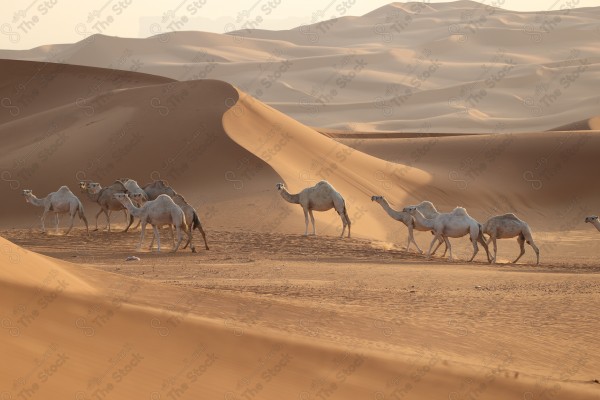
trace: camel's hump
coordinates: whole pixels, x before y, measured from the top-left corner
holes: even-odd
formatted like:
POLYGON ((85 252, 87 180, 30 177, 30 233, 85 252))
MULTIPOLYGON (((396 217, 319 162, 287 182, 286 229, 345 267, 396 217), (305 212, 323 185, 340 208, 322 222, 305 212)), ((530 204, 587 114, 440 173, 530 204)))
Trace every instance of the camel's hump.
POLYGON ((108 187, 111 188, 113 190, 127 190, 125 186, 121 181, 118 180, 108 187))
POLYGON ((507 213, 496 217, 500 217, 504 219, 509 219, 520 220, 515 214, 511 213, 507 213))
POLYGON ((59 192, 71 192, 69 188, 67 187, 69 186, 62 186, 56 191, 59 192))
POLYGON ((452 212, 452 214, 457 215, 468 215, 468 214, 465 208, 461 207, 456 207, 452 212))

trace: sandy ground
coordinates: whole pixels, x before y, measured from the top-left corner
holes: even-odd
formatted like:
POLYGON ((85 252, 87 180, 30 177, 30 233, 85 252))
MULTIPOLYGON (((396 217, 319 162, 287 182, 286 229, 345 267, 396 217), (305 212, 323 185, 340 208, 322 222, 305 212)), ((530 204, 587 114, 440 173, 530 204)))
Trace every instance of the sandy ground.
MULTIPOLYGON (((285 388, 285 397, 343 398, 356 389, 367 398, 415 397, 445 393, 454 398, 500 398, 504 395, 561 398, 597 398, 596 376, 600 362, 591 349, 598 345, 595 311, 600 282, 598 265, 523 265, 428 261, 422 256, 384 247, 383 243, 358 239, 218 231, 209 233, 210 251, 159 254, 133 251, 138 239, 137 232, 122 233, 94 232, 89 240, 79 228, 71 237, 46 235, 26 230, 1 231, 2 235, 22 247, 72 263, 54 267, 54 275, 38 276, 36 299, 48 298, 48 311, 40 309, 38 318, 23 319, 34 303, 32 299, 24 307, 13 300, 3 303, 2 316, 22 331, 20 336, 6 344, 45 335, 51 312, 58 311, 58 299, 67 301, 67 294, 57 290, 63 276, 86 283, 87 297, 101 304, 88 307, 65 327, 76 338, 88 338, 88 346, 103 346, 111 328, 144 325, 130 318, 129 307, 147 323, 145 338, 121 339, 131 345, 122 349, 124 361, 117 360, 115 370, 140 354, 147 361, 125 378, 107 373, 102 384, 113 384, 117 398, 152 370, 152 336, 173 336, 180 331, 201 336, 208 326, 221 331, 222 340, 203 342, 199 363, 210 363, 208 353, 220 360, 225 359, 227 336, 240 341, 237 357, 250 359, 231 370, 219 363, 206 368, 206 375, 194 376, 191 353, 170 354, 166 359, 183 364, 179 378, 197 393, 227 393, 234 398, 244 398, 257 389, 258 399, 277 396, 277 387, 285 388), (271 348, 265 352, 252 346, 256 338, 270 338, 271 348), (374 378, 368 375, 375 365, 384 370, 374 378), (123 259, 135 253, 142 260, 129 262, 123 259), (320 356, 322 362, 303 370, 317 360, 320 356), (42 296, 46 289, 55 297, 42 296), (267 378, 279 366, 281 371, 267 378)), ((22 386, 18 382, 31 367, 4 369, 3 375, 16 383, 6 391, 16 397, 22 389, 41 379, 38 373, 53 360, 41 364, 22 386)), ((168 374, 177 366, 164 364, 161 372, 166 383, 137 387, 136 393, 167 394, 181 382, 169 383, 168 374)), ((53 353, 65 352, 74 362, 84 362, 85 352, 62 340, 53 353)), ((67 369, 56 372, 57 378, 37 382, 44 393, 56 393, 53 384, 71 376, 67 369)), ((3 258, 13 257, 12 269, 25 262, 25 251, 4 245, 3 258)), ((74 382, 97 379, 103 363, 96 360, 87 375, 79 376, 74 382)), ((93 383, 86 393, 93 399, 93 383)), ((183 344, 189 352, 193 342, 183 344)))

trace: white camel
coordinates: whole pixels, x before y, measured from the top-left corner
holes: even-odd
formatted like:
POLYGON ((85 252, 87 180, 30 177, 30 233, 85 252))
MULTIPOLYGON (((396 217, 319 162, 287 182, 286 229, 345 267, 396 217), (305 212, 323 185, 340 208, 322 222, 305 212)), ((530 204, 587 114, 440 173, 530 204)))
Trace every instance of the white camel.
POLYGON ((141 188, 135 180, 128 178, 120 178, 119 180, 125 187, 131 199, 135 202, 138 207, 142 205, 146 201, 150 200, 147 195, 145 191, 141 188))
POLYGON ((599 232, 600 230, 600 226, 599 217, 597 216, 589 216, 585 218, 585 222, 587 223, 591 223, 599 232))
MULTIPOLYGON (((179 194, 176 194, 171 197, 175 203, 183 210, 189 232, 189 241, 183 246, 184 250, 189 244, 192 252, 196 252, 195 247, 191 241, 193 236, 193 229, 198 229, 202 235, 205 243, 205 249, 209 251, 205 231, 204 231, 197 213, 195 209, 187 202, 183 196, 179 194)), ((133 201, 140 204, 144 204, 148 200, 143 195, 138 193, 129 196, 133 201)), ((171 234, 172 236, 172 229, 171 234)))
MULTIPOLYGON (((387 212, 390 217, 398 221, 402 222, 407 226, 409 235, 406 250, 409 251, 410 243, 414 243, 419 253, 424 253, 419 247, 414 239, 413 230, 422 231, 430 231, 432 230, 418 223, 412 215, 406 212, 394 210, 383 196, 372 196, 371 200, 376 202, 381 205, 383 209, 387 212)), ((426 218, 434 218, 439 214, 431 202, 427 201, 424 201, 415 206, 426 218)), ((443 242, 442 238, 432 253, 434 255, 436 251, 443 242)), ((446 250, 443 255, 443 257, 446 253, 446 250)))
POLYGON ((445 242, 449 252, 449 260, 453 260, 451 245, 447 237, 459 238, 469 234, 474 250, 473 254, 469 261, 472 261, 478 252, 477 242, 481 243, 485 250, 489 262, 491 261, 487 245, 483 237, 481 226, 476 220, 469 216, 465 209, 461 207, 457 207, 451 213, 441 213, 436 217, 432 219, 425 218, 421 212, 414 206, 403 208, 403 212, 408 212, 414 217, 416 222, 427 227, 433 231, 435 236, 431 243, 427 256, 430 257, 432 248, 435 242, 442 238, 445 242))
POLYGON ((58 234, 58 214, 69 214, 70 218, 70 225, 66 233, 67 236, 73 227, 73 224, 76 213, 86 226, 86 231, 89 236, 88 223, 84 213, 83 207, 80 201, 70 190, 67 186, 62 186, 55 192, 49 193, 45 198, 37 198, 30 189, 23 190, 23 194, 27 202, 35 206, 43 207, 44 211, 41 218, 42 232, 45 232, 45 219, 48 213, 51 212, 55 213, 56 219, 56 231, 58 234))
POLYGON ((305 217, 305 236, 308 236, 308 220, 309 214, 313 228, 313 235, 316 235, 316 231, 313 211, 326 211, 334 208, 340 216, 343 224, 341 237, 343 237, 347 225, 348 229, 348 237, 350 237, 351 222, 348 216, 345 202, 341 194, 334 189, 333 186, 326 181, 321 181, 312 187, 309 187, 296 194, 290 194, 283 183, 277 183, 276 187, 279 191, 282 198, 292 204, 300 204, 303 209, 305 217))
MULTIPOLYGON (((172 251, 176 252, 181 244, 182 238, 182 228, 186 233, 191 242, 191 238, 189 232, 186 227, 185 215, 181 208, 175 204, 171 198, 167 195, 160 195, 154 200, 149 201, 145 203, 140 207, 136 207, 126 193, 116 193, 112 196, 117 200, 135 217, 140 218, 141 222, 141 234, 138 249, 141 249, 144 240, 146 224, 149 223, 153 226, 154 236, 157 241, 158 252, 160 252, 160 238, 158 228, 163 225, 174 225, 176 229, 178 240, 172 251)), ((149 248, 152 249, 154 238, 149 248)))
POLYGON ((163 180, 156 180, 148 184, 147 184, 142 188, 146 194, 149 200, 153 200, 157 198, 161 194, 166 194, 172 197, 172 196, 176 194, 175 190, 170 187, 167 181, 163 180))
POLYGON ((520 247, 520 255, 512 262, 515 263, 522 257, 525 252, 525 248, 524 243, 527 242, 535 251, 537 259, 536 265, 539 265, 539 250, 533 240, 531 231, 527 223, 521 220, 512 213, 491 217, 482 227, 483 233, 490 236, 487 242, 488 246, 490 242, 493 242, 493 247, 494 253, 492 258, 492 262, 496 263, 497 249, 496 239, 512 238, 516 237, 520 247))
POLYGON ((98 218, 101 213, 104 213, 107 219, 107 227, 109 232, 111 231, 110 222, 110 215, 111 211, 116 211, 123 210, 128 223, 123 232, 127 232, 133 221, 133 216, 127 214, 127 209, 119 202, 113 198, 113 194, 118 193, 125 193, 127 190, 123 183, 117 180, 110 186, 103 188, 99 183, 82 181, 80 183, 80 190, 88 195, 90 200, 99 204, 100 209, 96 215, 95 220, 96 225, 95 230, 98 230, 98 218))

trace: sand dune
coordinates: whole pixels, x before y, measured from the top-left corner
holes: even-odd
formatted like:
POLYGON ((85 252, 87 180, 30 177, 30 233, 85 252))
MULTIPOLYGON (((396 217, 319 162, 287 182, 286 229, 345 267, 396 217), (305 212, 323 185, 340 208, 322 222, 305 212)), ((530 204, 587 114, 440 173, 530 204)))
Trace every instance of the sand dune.
MULTIPOLYGON (((517 397, 523 393, 541 395, 550 391, 571 399, 592 399, 596 391, 590 380, 598 363, 579 347, 584 341, 593 346, 593 327, 580 315, 598 282, 594 275, 575 277, 568 272, 536 274, 534 289, 514 283, 524 272, 473 271, 467 267, 452 271, 419 264, 399 271, 396 266, 372 263, 382 255, 366 243, 327 239, 321 247, 316 240, 307 245, 316 252, 302 255, 265 284, 260 284, 273 268, 272 261, 252 264, 257 277, 240 279, 243 252, 232 253, 225 243, 201 255, 208 264, 193 266, 193 255, 186 253, 186 268, 178 267, 182 257, 163 257, 164 264, 147 257, 133 265, 122 261, 134 238, 122 240, 115 246, 108 234, 86 243, 83 238, 48 238, 37 243, 85 244, 85 253, 68 252, 83 259, 96 258, 91 268, 33 254, 2 239, 0 284, 4 300, 0 307, 5 335, 0 347, 10 363, 2 363, 3 396, 40 396, 188 398, 199 395, 237 399, 252 397, 271 399, 286 397, 368 398, 372 396, 435 397, 443 393, 492 399, 517 397), (541 305, 550 305, 565 321, 557 325, 540 319, 540 315, 528 315, 520 297, 533 289, 541 305), (351 277, 339 264, 322 261, 319 266, 310 260, 315 256, 345 257, 355 248, 363 259, 351 277), (505 307, 514 307, 513 313, 532 323, 525 329, 508 332, 520 323, 497 311, 499 297, 505 307), (549 296, 548 289, 564 284, 568 280, 568 311, 555 304, 567 294, 549 296), (13 273, 22 268, 38 278, 14 280, 13 273), (205 281, 195 285, 181 274, 206 275, 205 281), (566 348, 547 360, 544 347, 566 348), (231 290, 228 285, 258 284, 255 289, 231 290), (390 285, 404 301, 397 303, 389 295, 390 285), (563 361, 564 372, 555 372, 556 357, 563 361), (216 278, 208 278, 216 268, 227 274, 216 278), (470 312, 486 317, 474 325, 470 312), (277 298, 259 296, 253 291, 278 294, 277 298), (437 283, 424 277, 424 271, 445 283, 437 283), (569 330, 577 326, 577 340, 570 339, 569 330), (464 316, 464 302, 473 303, 469 314, 464 316), (113 273, 118 265, 131 277, 113 273), (486 290, 473 289, 473 282, 485 284, 486 290), (304 294, 299 298, 290 288, 302 288, 304 294), (154 276, 170 280, 170 284, 156 282, 154 276), (435 309, 444 302, 444 317, 435 309), (104 251, 109 244, 115 252, 104 251), (406 280, 413 282, 408 292, 406 280), (372 282, 363 288, 365 279, 372 282), (385 279, 387 290, 380 286, 385 279), (347 304, 350 295, 354 304, 347 304)), ((263 244, 252 251, 256 258, 270 246, 280 247, 281 235, 250 236, 263 244)), ((285 236, 290 251, 306 240, 297 236, 285 236)), ((32 241, 27 231, 12 240, 32 241)), ((222 232, 228 240, 245 236, 222 232)), ((48 250, 58 255, 56 246, 48 250)))
POLYGON ((440 4, 394 3, 360 17, 344 17, 328 20, 326 13, 312 24, 285 31, 243 30, 224 35, 202 32, 173 32, 145 39, 115 38, 95 35, 75 44, 52 45, 25 51, 0 51, 1 58, 59 62, 145 72, 178 80, 215 79, 227 81, 306 125, 360 131, 416 131, 429 124, 434 132, 494 132, 501 128, 516 132, 546 130, 597 115, 600 96, 587 83, 598 80, 600 54, 596 42, 599 7, 550 11, 543 14, 509 11, 466 1, 440 4))

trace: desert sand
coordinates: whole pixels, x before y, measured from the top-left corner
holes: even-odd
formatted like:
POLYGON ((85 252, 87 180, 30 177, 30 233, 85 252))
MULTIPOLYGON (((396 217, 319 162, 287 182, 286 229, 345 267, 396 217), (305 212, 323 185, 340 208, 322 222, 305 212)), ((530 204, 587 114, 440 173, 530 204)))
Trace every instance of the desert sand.
MULTIPOLYGON (((396 3, 363 16, 280 32, 246 31, 222 35, 197 32, 179 32, 142 40, 94 36, 75 44, 50 45, 27 51, 0 51, 0 72, 0 162, 1 170, 0 244, 1 342, 0 393, 2 398, 146 398, 305 399, 599 399, 598 310, 600 279, 597 255, 600 233, 583 218, 599 213, 600 191, 595 183, 600 142, 598 92, 591 89, 598 76, 598 49, 591 33, 599 8, 572 10, 538 40, 520 28, 539 22, 539 14, 475 9, 470 16, 487 11, 487 22, 475 29, 463 20, 474 3, 461 1, 417 7, 396 3), (20 191, 31 188, 40 198, 66 184, 81 199, 91 226, 99 207, 77 189, 81 179, 109 183, 124 176, 145 183, 164 178, 197 209, 212 249, 204 251, 199 233, 194 234, 199 253, 135 251, 140 230, 122 233, 124 214, 115 212, 116 232, 100 230, 87 237, 80 222, 69 236, 64 236, 64 215, 59 232, 40 233, 40 210, 26 204, 20 191), (542 258, 538 267, 531 247, 517 265, 510 263, 518 253, 516 239, 498 241, 498 264, 488 264, 482 248, 473 263, 466 263, 473 249, 467 239, 451 239, 457 262, 404 251, 408 230, 371 201, 371 195, 384 195, 396 210, 427 198, 445 213, 461 205, 478 221, 511 211, 530 224, 542 258), (304 216, 300 207, 284 202, 274 186, 281 181, 294 193, 324 178, 344 195, 352 223, 352 238, 339 239, 342 225, 336 212, 315 213, 318 237, 304 236, 304 216), (439 70, 415 89, 414 74, 436 62, 421 56, 441 58, 439 70), (526 106, 528 93, 548 105, 532 111, 526 106), (505 76, 490 88, 489 78, 504 68, 505 76), (407 86, 417 90, 402 101, 397 92, 407 86), (480 93, 481 99, 469 101, 462 90, 480 93), (458 21, 452 32, 438 21, 458 21), (314 42, 304 38, 312 31, 322 32, 314 42), (555 100, 539 97, 560 89, 555 100), (349 82, 350 65, 360 65, 349 82), (141 261, 124 261, 133 254, 141 261)), ((420 247, 428 250, 431 233, 415 232, 420 247)))

